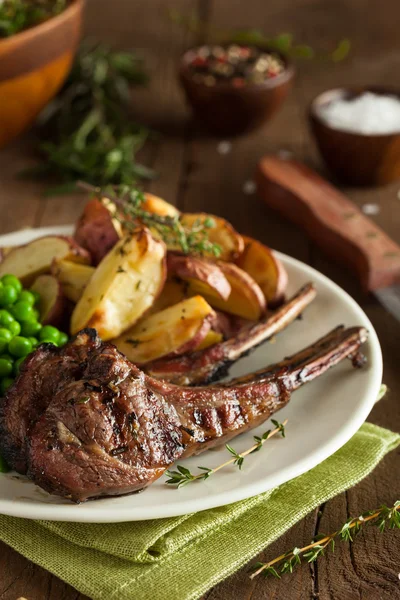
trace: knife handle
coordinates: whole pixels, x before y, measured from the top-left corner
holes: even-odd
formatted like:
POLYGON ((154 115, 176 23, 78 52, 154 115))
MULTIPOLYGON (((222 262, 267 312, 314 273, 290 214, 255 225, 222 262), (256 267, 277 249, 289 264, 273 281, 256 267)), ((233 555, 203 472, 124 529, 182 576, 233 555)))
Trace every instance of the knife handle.
POLYGON ((275 209, 304 229, 311 239, 322 249, 335 259, 354 269, 357 274, 364 289, 370 291, 400 282, 400 247, 381 229, 361 212, 358 207, 342 193, 305 165, 293 160, 284 160, 272 155, 262 158, 258 165, 256 179, 259 194, 269 206, 275 209))

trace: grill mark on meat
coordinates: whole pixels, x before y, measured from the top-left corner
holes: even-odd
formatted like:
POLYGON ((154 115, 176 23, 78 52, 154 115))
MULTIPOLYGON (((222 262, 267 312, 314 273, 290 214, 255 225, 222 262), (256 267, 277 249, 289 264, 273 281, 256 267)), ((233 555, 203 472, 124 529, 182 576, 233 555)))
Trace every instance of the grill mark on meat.
POLYGON ((45 350, 53 369, 41 367, 44 352, 40 347, 32 356, 30 370, 22 369, 21 374, 5 400, 1 424, 5 437, 0 437, 1 451, 10 447, 9 438, 14 439, 13 421, 9 419, 9 411, 19 408, 17 392, 23 390, 22 405, 24 419, 29 411, 29 401, 34 403, 35 422, 31 428, 26 428, 27 445, 24 449, 24 459, 28 467, 28 475, 45 489, 78 502, 104 495, 118 495, 138 491, 155 480, 177 459, 201 452, 261 423, 288 402, 292 391, 320 374, 346 356, 353 356, 366 338, 366 331, 359 328, 347 329, 339 327, 310 347, 283 361, 248 376, 234 379, 230 383, 208 387, 182 387, 148 377, 133 365, 110 344, 104 344, 84 331, 62 349, 45 350), (77 354, 82 358, 86 352, 84 372, 71 367, 71 356, 76 362, 77 354), (84 404, 69 404, 68 399, 90 397, 84 404), (56 386, 47 384, 53 372, 59 375, 56 386), (39 408, 35 403, 38 397, 43 398, 39 408), (88 389, 87 382, 97 389, 88 389), (109 387, 110 381, 117 390, 109 387), (66 371, 61 373, 65 363, 66 371))

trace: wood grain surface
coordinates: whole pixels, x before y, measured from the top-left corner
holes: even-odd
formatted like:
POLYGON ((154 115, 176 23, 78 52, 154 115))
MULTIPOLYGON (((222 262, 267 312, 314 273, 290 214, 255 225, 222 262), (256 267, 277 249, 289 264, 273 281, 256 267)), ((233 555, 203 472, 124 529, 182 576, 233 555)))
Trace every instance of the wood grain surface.
MULTIPOLYGON (((285 150, 318 170, 322 167, 308 133, 305 112, 309 101, 322 90, 342 85, 383 84, 400 85, 400 41, 398 30, 400 7, 398 0, 277 0, 167 0, 89 0, 86 18, 86 33, 119 47, 141 49, 152 76, 148 89, 134 94, 134 105, 139 117, 162 133, 144 149, 142 159, 156 170, 160 176, 147 189, 187 211, 205 210, 225 216, 241 231, 310 264, 330 277, 350 293, 368 314, 378 333, 384 354, 384 380, 390 392, 372 411, 369 421, 400 431, 400 380, 399 371, 400 325, 372 297, 363 295, 355 278, 322 254, 300 230, 267 207, 256 195, 244 193, 244 184, 252 179, 256 163, 263 154, 285 150), (176 80, 177 60, 186 47, 201 40, 172 26, 166 15, 166 5, 185 11, 194 10, 214 28, 261 27, 270 34, 291 31, 298 40, 330 50, 341 37, 350 37, 353 48, 350 60, 333 66, 317 61, 299 64, 294 88, 281 111, 262 130, 234 141, 228 154, 218 152, 218 140, 203 133, 191 121, 176 80)), ((280 580, 249 579, 246 567, 208 592, 203 600, 400 600, 400 535, 395 531, 381 535, 372 527, 359 536, 354 544, 338 544, 335 554, 329 554, 312 566, 305 565, 280 580)), ((84 201, 81 195, 45 199, 42 184, 16 180, 17 172, 32 163, 32 141, 28 135, 0 153, 0 183, 1 233, 27 227, 72 223, 81 211, 84 201)), ((333 531, 349 517, 400 498, 399 450, 389 454, 368 478, 352 489, 328 502, 291 529, 280 539, 259 555, 258 560, 271 559, 290 547, 305 545, 316 533, 333 531)), ((78 592, 0 543, 0 600, 85 600, 78 592)), ((380 210, 372 219, 399 244, 400 240, 400 182, 384 188, 345 191, 361 207, 367 203, 377 204, 380 210)))

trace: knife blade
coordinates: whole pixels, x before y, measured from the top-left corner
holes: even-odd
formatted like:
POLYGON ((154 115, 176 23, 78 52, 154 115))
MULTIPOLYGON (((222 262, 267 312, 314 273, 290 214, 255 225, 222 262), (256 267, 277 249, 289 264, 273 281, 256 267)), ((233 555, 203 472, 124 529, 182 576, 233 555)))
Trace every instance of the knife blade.
POLYGON ((261 159, 257 167, 256 180, 258 193, 267 204, 304 229, 311 239, 323 250, 335 259, 340 261, 355 271, 364 290, 373 293, 387 310, 400 322, 400 247, 380 228, 359 209, 347 196, 325 180, 315 172, 298 161, 267 155, 261 159))

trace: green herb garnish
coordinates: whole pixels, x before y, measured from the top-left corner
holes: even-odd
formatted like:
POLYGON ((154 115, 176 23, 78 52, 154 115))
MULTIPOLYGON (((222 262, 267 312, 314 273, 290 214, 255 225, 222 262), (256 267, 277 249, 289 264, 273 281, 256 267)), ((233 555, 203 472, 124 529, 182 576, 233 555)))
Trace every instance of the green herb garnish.
MULTIPOLYGON (((185 224, 183 215, 167 216, 161 216, 142 209, 145 198, 142 192, 136 188, 124 185, 102 189, 83 182, 79 181, 78 186, 102 198, 106 198, 115 204, 118 208, 114 216, 126 230, 133 231, 137 230, 138 223, 147 226, 155 236, 161 238, 170 249, 175 249, 187 254, 203 254, 208 253, 218 257, 221 253, 221 246, 209 241, 209 231, 215 227, 215 222, 210 216, 203 220, 197 219, 191 225, 185 224)), ((122 255, 126 254, 122 246, 118 251, 122 255)))
POLYGON ((366 512, 355 518, 351 518, 338 530, 328 535, 322 534, 317 535, 310 544, 301 548, 296 547, 289 551, 266 563, 259 562, 253 565, 251 579, 260 574, 267 576, 271 575, 279 579, 283 573, 292 572, 297 565, 301 564, 303 558, 309 563, 316 561, 324 552, 329 546, 334 552, 335 546, 335 539, 339 539, 343 541, 353 542, 356 535, 361 531, 362 527, 368 523, 376 525, 382 533, 387 525, 391 529, 400 528, 400 501, 398 501, 390 508, 383 504, 379 509, 366 512))
POLYGON ((0 3, 0 37, 9 37, 24 30, 47 20, 61 13, 69 4, 68 0, 2 0, 0 3))
POLYGON ((76 188, 76 181, 82 178, 96 185, 123 184, 131 185, 141 178, 151 178, 154 172, 134 160, 136 154, 148 136, 148 130, 135 123, 129 110, 131 102, 131 86, 144 84, 147 79, 141 62, 134 53, 115 52, 100 44, 93 48, 83 47, 61 92, 46 108, 39 119, 42 142, 38 146, 45 158, 42 163, 21 173, 21 175, 40 178, 50 176, 61 183, 47 192, 52 193, 67 193, 76 188))
POLYGON ((79 404, 85 404, 89 402, 90 401, 90 397, 89 396, 85 396, 75 401, 75 404, 81 405, 79 404))
POLYGON ((280 424, 274 419, 275 429, 266 431, 261 437, 254 436, 255 444, 247 450, 241 453, 237 453, 230 445, 226 444, 226 448, 233 456, 233 458, 213 469, 200 466, 197 468, 205 472, 193 475, 187 468, 177 464, 177 471, 172 471, 168 470, 164 473, 170 478, 165 483, 180 488, 194 481, 207 479, 213 474, 225 467, 234 464, 242 469, 244 458, 248 455, 260 450, 265 442, 277 433, 281 433, 282 437, 285 437, 285 427, 287 420, 280 424))

